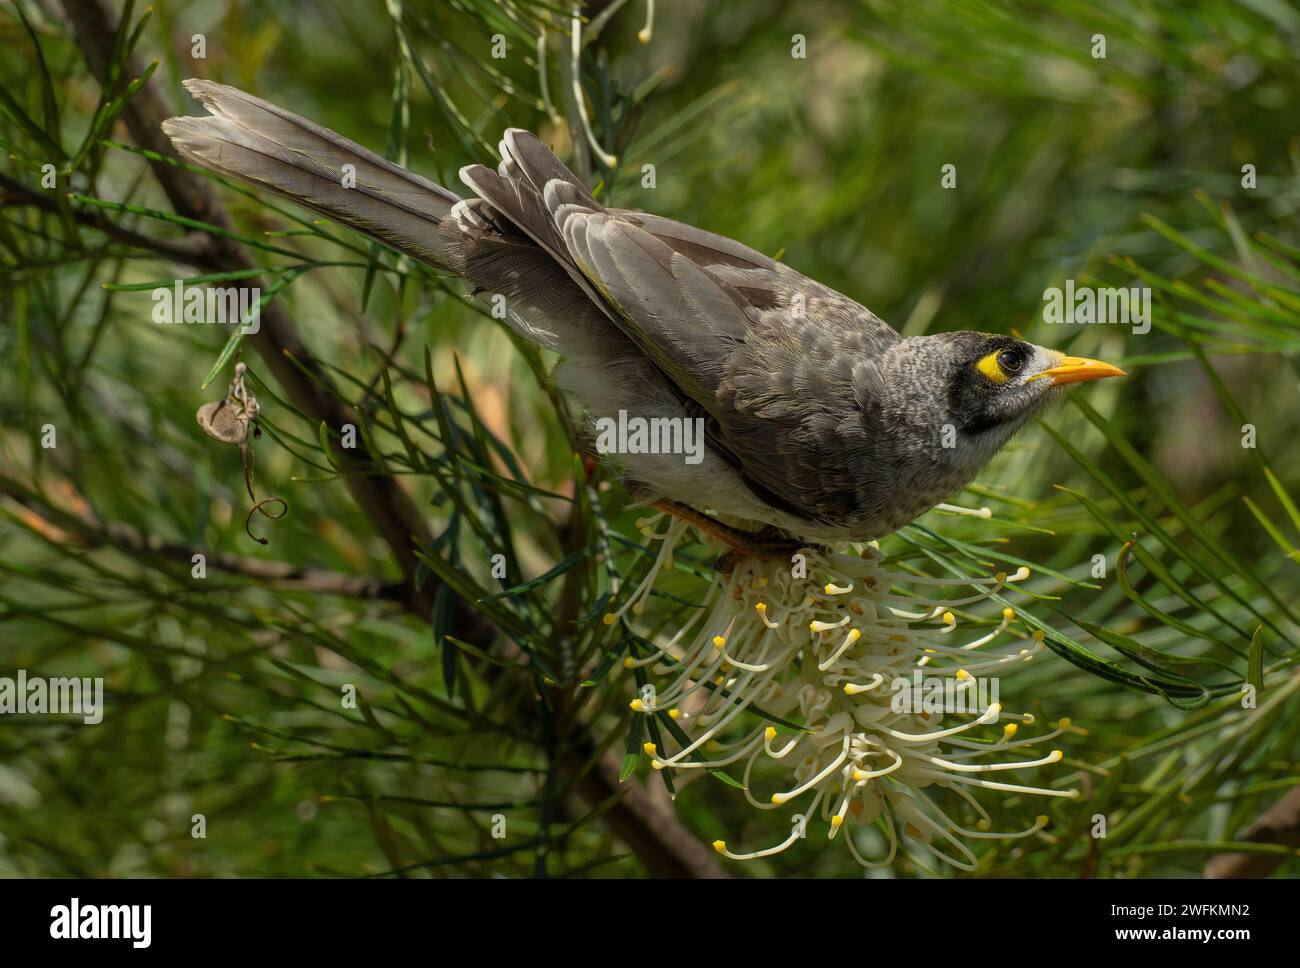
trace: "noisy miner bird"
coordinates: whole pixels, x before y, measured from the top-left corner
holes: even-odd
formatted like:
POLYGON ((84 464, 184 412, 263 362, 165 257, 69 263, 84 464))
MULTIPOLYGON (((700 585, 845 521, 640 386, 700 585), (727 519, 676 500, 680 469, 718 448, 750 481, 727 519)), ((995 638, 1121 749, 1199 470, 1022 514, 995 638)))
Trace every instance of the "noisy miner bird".
POLYGON ((678 453, 619 453, 626 482, 637 499, 691 520, 744 553, 770 553, 788 538, 828 543, 871 540, 897 530, 965 485, 1028 419, 1070 384, 1124 373, 1108 363, 1064 355, 1010 336, 958 331, 905 338, 859 303, 738 242, 661 216, 604 206, 536 136, 519 128, 506 130, 497 171, 475 163, 459 173, 477 197, 465 199, 300 116, 230 86, 192 79, 183 84, 213 116, 170 118, 162 126, 183 158, 278 193, 429 265, 469 279, 478 294, 505 300, 509 325, 528 340, 561 354, 556 380, 583 402, 592 421, 641 418, 650 427, 701 428, 705 447, 698 463, 678 453))

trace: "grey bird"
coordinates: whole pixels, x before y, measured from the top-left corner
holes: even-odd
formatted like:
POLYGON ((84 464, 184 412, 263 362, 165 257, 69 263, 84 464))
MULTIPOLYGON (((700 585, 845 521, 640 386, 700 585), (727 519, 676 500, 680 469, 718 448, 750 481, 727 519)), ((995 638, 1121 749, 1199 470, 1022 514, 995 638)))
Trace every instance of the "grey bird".
POLYGON ((203 80, 184 82, 212 116, 170 118, 162 126, 183 158, 289 198, 441 270, 463 276, 485 298, 504 297, 509 325, 530 341, 560 353, 557 382, 580 399, 592 421, 640 418, 655 438, 614 455, 635 498, 688 518, 743 552, 762 553, 789 538, 821 542, 866 541, 894 532, 969 483, 1019 428, 1070 384, 1124 373, 1101 361, 1072 357, 1004 335, 960 331, 905 338, 859 303, 736 241, 659 216, 603 206, 539 138, 519 128, 505 131, 498 170, 470 164, 459 175, 477 196, 465 199, 314 123, 237 89, 203 80), (694 426, 702 430, 704 447, 698 464, 670 452, 694 426))

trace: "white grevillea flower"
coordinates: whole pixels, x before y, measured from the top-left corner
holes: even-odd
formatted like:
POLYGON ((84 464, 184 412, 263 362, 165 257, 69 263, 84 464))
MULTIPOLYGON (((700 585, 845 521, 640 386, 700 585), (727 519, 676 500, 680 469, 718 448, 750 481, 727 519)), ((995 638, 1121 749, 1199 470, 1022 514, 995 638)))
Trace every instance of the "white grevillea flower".
MULTIPOLYGON (((989 578, 941 579, 889 572, 874 545, 855 554, 806 550, 795 560, 746 558, 715 578, 697 615, 650 656, 624 660, 660 678, 630 705, 637 713, 671 717, 671 748, 644 747, 654 769, 680 771, 725 768, 740 770, 746 798, 759 810, 792 806, 805 820, 792 824, 789 836, 773 846, 747 853, 735 852, 721 839, 713 846, 730 859, 745 860, 779 853, 808 833, 808 822, 821 818, 832 841, 844 826, 880 824, 889 847, 878 860, 863 856, 851 835, 842 838, 861 865, 878 868, 893 863, 902 836, 955 867, 970 870, 977 864, 966 839, 1029 837, 1047 825, 1045 815, 1022 831, 991 832, 989 816, 974 795, 977 791, 1074 798, 1079 792, 1027 786, 1002 780, 1008 771, 1057 763, 1062 752, 1034 757, 1022 748, 1052 739, 1070 726, 1068 720, 1037 737, 1017 737, 1020 725, 1034 722, 1031 714, 1009 714, 996 700, 996 681, 1043 649, 1043 633, 1017 638, 1008 630, 1016 616, 1010 607, 965 635, 956 615, 1028 575, 1028 569, 989 578), (924 790, 932 785, 950 790, 971 805, 980 818, 974 830, 961 827, 924 790), (914 688, 922 678, 946 697, 943 703, 923 702, 914 688), (970 592, 959 598, 937 597, 946 587, 963 586, 970 592), (994 700, 982 690, 992 680, 994 700)), ((655 533, 656 516, 641 522, 643 534, 661 543, 651 572, 607 622, 641 612, 658 573, 668 564, 688 525, 675 519, 655 533)))

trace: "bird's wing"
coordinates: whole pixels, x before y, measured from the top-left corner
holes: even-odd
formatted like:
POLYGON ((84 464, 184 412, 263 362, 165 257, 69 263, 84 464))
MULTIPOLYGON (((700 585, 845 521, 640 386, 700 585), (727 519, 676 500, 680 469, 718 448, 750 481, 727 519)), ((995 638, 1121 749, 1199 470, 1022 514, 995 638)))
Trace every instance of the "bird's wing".
POLYGON ((736 467, 754 491, 774 505, 805 517, 839 514, 851 498, 826 494, 818 465, 841 436, 860 438, 868 428, 880 379, 872 361, 901 339, 895 331, 859 304, 730 239, 658 216, 602 207, 570 171, 534 135, 512 128, 501 143, 503 162, 496 173, 480 165, 462 169, 461 177, 487 202, 553 256, 655 364, 691 410, 705 416, 710 445, 736 467))

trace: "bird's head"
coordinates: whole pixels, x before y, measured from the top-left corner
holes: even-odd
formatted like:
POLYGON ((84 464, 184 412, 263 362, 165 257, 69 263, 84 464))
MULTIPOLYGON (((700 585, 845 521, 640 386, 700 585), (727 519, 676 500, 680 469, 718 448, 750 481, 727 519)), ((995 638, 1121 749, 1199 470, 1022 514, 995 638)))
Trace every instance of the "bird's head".
POLYGON ((1071 384, 1125 374, 1123 370, 1102 361, 1071 356, 1006 335, 961 331, 909 338, 898 345, 904 365, 893 370, 901 382, 894 384, 894 403, 907 411, 914 427, 924 422, 926 436, 937 438, 938 449, 925 448, 945 462, 962 465, 973 473, 998 451, 1026 421, 1071 384))

